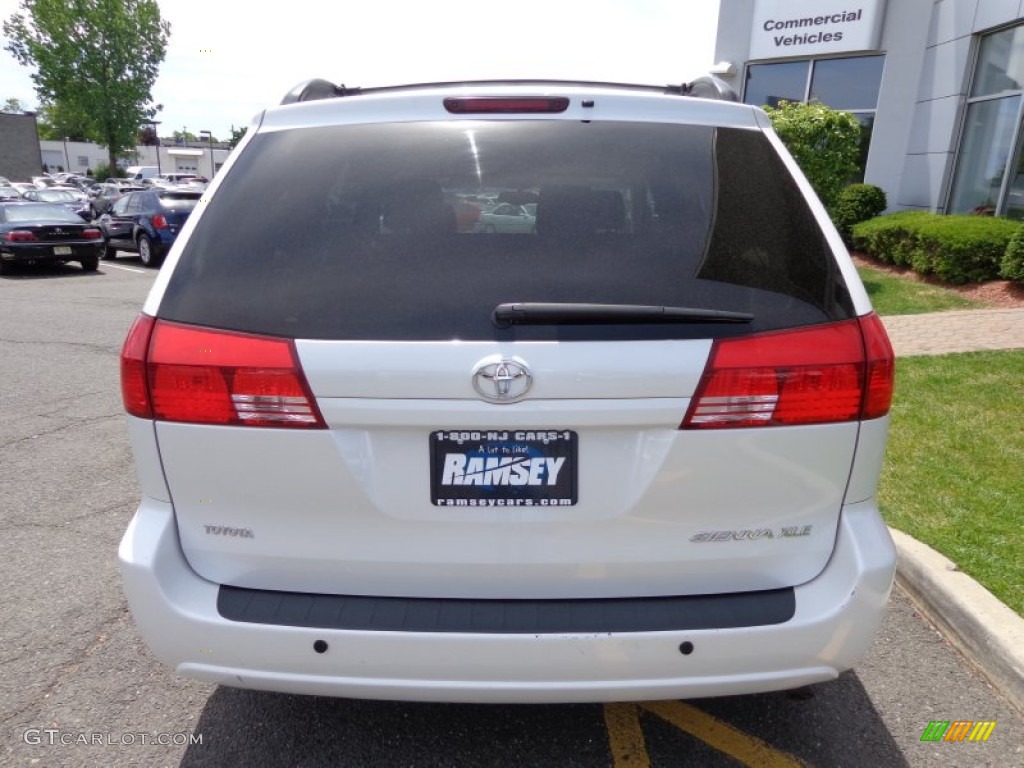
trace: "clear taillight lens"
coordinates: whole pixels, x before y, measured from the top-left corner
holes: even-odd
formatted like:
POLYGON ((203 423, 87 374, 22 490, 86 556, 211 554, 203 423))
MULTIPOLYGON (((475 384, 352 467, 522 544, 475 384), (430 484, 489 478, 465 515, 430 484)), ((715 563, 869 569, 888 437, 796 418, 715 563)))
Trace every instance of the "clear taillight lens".
POLYGON ((892 394, 894 366, 892 350, 880 321, 874 314, 862 318, 825 325, 716 341, 709 362, 680 428, 694 429, 834 423, 881 417, 888 412, 892 394))
POLYGON ((133 326, 125 343, 121 358, 123 399, 128 413, 144 418, 190 423, 321 429, 326 427, 302 372, 291 340, 188 326, 141 316, 133 326))

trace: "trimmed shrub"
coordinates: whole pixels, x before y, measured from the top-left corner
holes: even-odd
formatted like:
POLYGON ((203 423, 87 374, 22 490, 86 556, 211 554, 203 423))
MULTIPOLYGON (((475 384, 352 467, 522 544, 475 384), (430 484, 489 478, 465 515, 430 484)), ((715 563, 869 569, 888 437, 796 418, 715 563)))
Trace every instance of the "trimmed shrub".
POLYGON ((1024 282, 1024 226, 1018 228, 1011 238, 1001 262, 1000 275, 1006 279, 1024 282))
POLYGON ((112 172, 110 168, 106 163, 102 163, 93 169, 93 178, 94 178, 102 182, 107 178, 115 177, 120 178, 124 176, 123 170, 117 167, 115 167, 112 172))
POLYGON ((898 213, 879 217, 853 226, 853 244, 855 249, 868 253, 882 261, 900 266, 909 266, 921 275, 934 275, 944 281, 954 284, 985 281, 997 278, 1011 239, 1020 229, 1019 223, 1005 219, 960 215, 941 215, 918 211, 898 213))
POLYGON ((830 211, 846 183, 857 171, 860 148, 861 124, 852 113, 832 109, 822 104, 780 101, 777 107, 765 106, 765 111, 771 120, 773 128, 798 164, 826 208, 830 211))
POLYGON ((879 216, 887 207, 887 201, 885 193, 880 187, 868 184, 851 184, 843 189, 839 194, 835 205, 830 212, 833 222, 845 240, 849 241, 852 226, 859 223, 879 216))
POLYGON ((877 217, 855 225, 851 229, 851 240, 854 249, 867 253, 883 262, 897 266, 909 267, 914 234, 918 230, 915 223, 934 215, 921 211, 902 211, 893 214, 877 217))

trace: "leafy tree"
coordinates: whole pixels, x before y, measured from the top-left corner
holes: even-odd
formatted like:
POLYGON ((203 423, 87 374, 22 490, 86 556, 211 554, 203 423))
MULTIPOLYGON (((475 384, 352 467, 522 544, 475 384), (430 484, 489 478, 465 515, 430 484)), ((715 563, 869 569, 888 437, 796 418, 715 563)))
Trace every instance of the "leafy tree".
POLYGON ((859 146, 861 125, 852 113, 835 110, 821 104, 782 101, 777 108, 765 107, 775 130, 796 161, 827 209, 831 210, 836 204, 839 194, 858 169, 859 146))
POLYGON ((139 145, 146 146, 159 146, 159 138, 154 126, 148 125, 139 130, 137 140, 139 145))
POLYGON ((0 106, 0 113, 22 114, 28 111, 27 107, 17 98, 12 97, 5 100, 2 106, 0 106))
POLYGON ((75 141, 90 141, 85 119, 79 115, 75 115, 70 109, 51 104, 45 104, 40 107, 37 117, 37 121, 40 138, 51 140, 61 140, 65 138, 75 141))
POLYGON ((154 115, 155 109, 151 104, 151 89, 165 55, 171 26, 162 19, 156 0, 21 0, 20 11, 4 22, 5 47, 22 65, 36 68, 32 78, 41 103, 53 105, 66 119, 81 120, 85 136, 108 148, 110 167, 115 166, 117 155, 134 146, 139 126, 154 115))
POLYGON ((232 124, 230 131, 231 131, 231 136, 227 142, 230 149, 234 149, 236 145, 240 142, 245 135, 248 128, 244 127, 236 129, 232 124))
POLYGON ((195 142, 197 141, 196 135, 186 130, 182 131, 174 131, 172 135, 175 141, 184 143, 195 142))

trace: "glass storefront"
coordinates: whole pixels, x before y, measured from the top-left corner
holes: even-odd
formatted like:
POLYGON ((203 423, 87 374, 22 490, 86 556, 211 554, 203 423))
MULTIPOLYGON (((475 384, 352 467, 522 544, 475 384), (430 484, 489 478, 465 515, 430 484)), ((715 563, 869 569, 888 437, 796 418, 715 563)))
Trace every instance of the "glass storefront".
POLYGON ((1024 133, 1022 129, 1022 96, 1024 92, 1024 27, 1020 26, 993 33, 982 38, 973 82, 968 101, 948 208, 948 213, 973 213, 987 215, 1003 215, 1017 219, 1024 219, 1024 133))
POLYGON ((775 107, 783 100, 821 103, 833 108, 852 112, 861 121, 860 174, 853 181, 862 181, 866 163, 885 58, 884 54, 747 65, 743 103, 775 107))

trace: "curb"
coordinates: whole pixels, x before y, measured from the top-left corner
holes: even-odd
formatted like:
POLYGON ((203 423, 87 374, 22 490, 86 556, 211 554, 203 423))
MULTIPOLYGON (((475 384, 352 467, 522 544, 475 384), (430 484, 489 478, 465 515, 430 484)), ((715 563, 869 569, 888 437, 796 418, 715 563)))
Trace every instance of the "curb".
POLYGON ((1024 619, 963 572, 949 559, 903 532, 889 528, 898 553, 896 581, 910 597, 915 606, 935 625, 948 641, 962 653, 1017 710, 1024 714, 1024 619))

